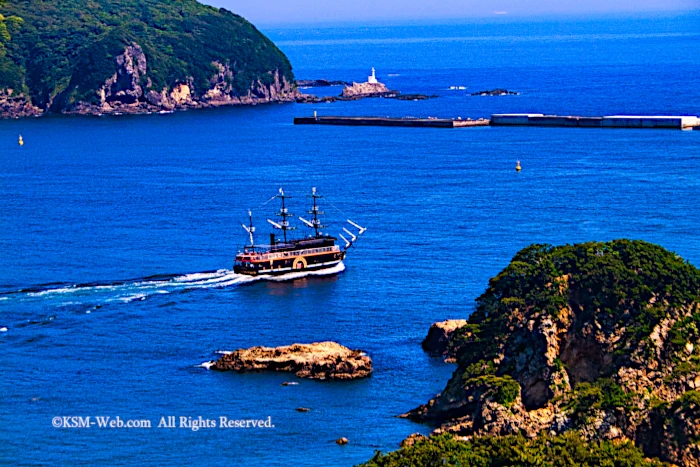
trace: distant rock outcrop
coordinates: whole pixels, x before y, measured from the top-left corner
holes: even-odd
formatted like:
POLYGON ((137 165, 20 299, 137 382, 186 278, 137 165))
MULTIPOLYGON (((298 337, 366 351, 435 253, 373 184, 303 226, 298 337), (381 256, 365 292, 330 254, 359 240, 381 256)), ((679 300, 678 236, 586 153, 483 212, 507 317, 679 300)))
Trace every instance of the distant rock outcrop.
POLYGON ((476 92, 471 94, 473 96, 498 96, 515 95, 519 95, 519 92, 511 91, 504 89, 495 89, 493 90, 488 90, 476 92))
POLYGON ((395 91, 390 90, 383 84, 378 82, 376 83, 368 83, 370 82, 359 83, 353 82, 352 84, 344 87, 342 92, 341 97, 345 99, 354 99, 370 97, 386 97, 390 96, 395 97, 398 93, 395 91))
POLYGON ((340 86, 345 86, 351 84, 345 81, 333 80, 318 79, 316 80, 297 80, 297 86, 301 88, 323 87, 340 86))
POLYGON ((341 380, 347 380, 368 377, 372 372, 372 363, 370 357, 360 350, 352 350, 334 342, 322 342, 309 344, 295 344, 287 346, 273 348, 269 347, 254 347, 247 349, 241 349, 223 356, 210 367, 214 370, 225 371, 272 371, 293 372, 297 377, 322 380, 330 379, 341 380))
POLYGON ((700 271, 673 253, 646 242, 621 240, 607 243, 594 243, 557 247, 535 245, 518 252, 508 267, 492 279, 468 321, 449 334, 457 324, 433 327, 427 340, 428 350, 439 353, 445 349, 460 365, 441 395, 405 415, 416 420, 438 422, 443 426, 436 431, 466 436, 524 434, 532 438, 543 432, 553 436, 573 430, 587 440, 632 441, 648 456, 685 466, 700 467, 700 271))
POLYGON ((341 84, 345 85, 340 96, 318 96, 310 94, 298 93, 295 99, 297 103, 327 103, 339 101, 348 101, 357 100, 365 98, 391 98, 401 100, 405 100, 418 101, 437 97, 436 95, 410 94, 401 94, 399 91, 391 90, 385 85, 379 82, 372 76, 372 82, 356 83, 358 82, 348 83, 341 81, 313 80, 305 80, 297 81, 298 87, 305 87, 328 86, 341 84))

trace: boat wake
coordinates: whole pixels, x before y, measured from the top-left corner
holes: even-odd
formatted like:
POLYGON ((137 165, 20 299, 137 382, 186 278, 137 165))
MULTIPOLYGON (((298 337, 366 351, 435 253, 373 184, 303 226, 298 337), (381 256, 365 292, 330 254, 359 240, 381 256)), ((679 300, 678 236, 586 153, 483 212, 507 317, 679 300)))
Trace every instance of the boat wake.
POLYGON ((196 273, 173 275, 161 275, 132 280, 100 283, 72 284, 54 284, 12 291, 0 292, 0 301, 9 302, 16 301, 57 300, 59 305, 66 306, 90 303, 131 303, 145 300, 152 296, 199 289, 221 289, 259 281, 270 281, 281 282, 295 280, 310 276, 333 275, 341 272, 346 268, 341 262, 334 267, 318 271, 294 272, 277 276, 250 276, 236 273, 227 269, 196 273))

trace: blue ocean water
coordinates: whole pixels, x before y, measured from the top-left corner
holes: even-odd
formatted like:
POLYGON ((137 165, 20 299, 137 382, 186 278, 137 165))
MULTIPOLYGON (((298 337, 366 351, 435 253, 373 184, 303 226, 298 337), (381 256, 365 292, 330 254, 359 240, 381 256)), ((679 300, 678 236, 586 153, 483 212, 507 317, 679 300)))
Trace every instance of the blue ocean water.
MULTIPOLYGON (((517 250, 536 242, 556 244, 627 237, 656 242, 700 266, 700 131, 538 128, 414 129, 292 126, 293 116, 312 114, 479 117, 498 112, 589 114, 700 114, 700 15, 527 22, 483 20, 453 24, 271 29, 265 31, 292 60, 297 77, 363 81, 373 65, 380 80, 396 90, 440 95, 436 100, 413 102, 379 99, 316 105, 286 104, 134 117, 38 119, 0 122, 0 329, 0 364, 0 463, 31 465, 133 465, 135 460, 152 465, 353 465, 371 457, 374 449, 393 450, 408 434, 431 429, 396 417, 442 390, 454 367, 426 357, 419 346, 432 321, 469 316, 474 300, 517 250), (248 209, 261 206, 281 185, 292 196, 293 209, 302 212, 312 185, 324 194, 333 234, 348 217, 368 228, 339 276, 241 284, 227 269, 247 236, 240 227, 248 209), (280 386, 293 375, 213 373, 199 366, 221 350, 331 339, 371 354, 376 372, 367 380, 337 383, 299 380, 299 386, 280 386), (157 429, 160 417, 271 418, 275 429, 157 429), (102 416, 152 420, 152 429, 56 429, 51 424, 55 416, 102 416), (449 86, 467 86, 470 92, 499 87, 522 92, 518 97, 469 97, 449 86), (333 442, 343 435, 351 440, 345 447, 333 442), (515 173, 515 160, 520 160, 524 171, 515 173), (16 145, 21 132, 26 145, 16 145)), ((259 222, 274 209, 270 203, 256 212, 259 222)))

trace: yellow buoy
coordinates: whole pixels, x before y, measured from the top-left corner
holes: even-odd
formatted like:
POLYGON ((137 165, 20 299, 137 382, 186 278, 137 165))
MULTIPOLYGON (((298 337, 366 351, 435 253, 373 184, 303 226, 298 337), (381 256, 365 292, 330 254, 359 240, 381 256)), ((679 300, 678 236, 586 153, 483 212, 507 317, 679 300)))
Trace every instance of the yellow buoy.
POLYGON ((517 162, 516 160, 516 171, 519 172, 521 171, 521 167, 519 159, 517 162))
POLYGON ((20 134, 18 143, 20 146, 24 146, 22 145, 24 144, 22 136, 20 134))

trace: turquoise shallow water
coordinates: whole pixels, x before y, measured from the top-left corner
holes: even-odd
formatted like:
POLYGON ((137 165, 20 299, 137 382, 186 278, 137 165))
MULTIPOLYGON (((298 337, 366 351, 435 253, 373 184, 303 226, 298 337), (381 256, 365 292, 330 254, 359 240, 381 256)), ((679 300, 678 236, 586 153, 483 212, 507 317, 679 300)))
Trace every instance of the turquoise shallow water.
POLYGON ((0 463, 36 465, 98 464, 132 465, 135 458, 156 465, 353 465, 370 457, 375 449, 394 449, 407 434, 431 429, 396 417, 441 391, 453 368, 424 356, 419 344, 432 321, 467 316, 487 283, 518 250, 534 242, 561 243, 629 237, 660 243, 699 266, 700 132, 540 128, 478 128, 461 130, 292 126, 293 116, 311 114, 477 117, 493 113, 530 111, 589 115, 627 113, 698 114, 700 62, 697 14, 678 17, 525 23, 485 23, 367 28, 279 29, 266 31, 289 56, 299 78, 364 79, 373 65, 389 87, 441 96, 426 102, 370 100, 313 106, 289 104, 121 118, 51 118, 0 122, 0 328, 2 376, 0 380, 0 463), (275 193, 283 185, 300 212, 310 186, 317 186, 342 213, 328 205, 332 233, 347 216, 369 228, 339 276, 283 283, 265 282, 239 284, 225 272, 246 235, 239 225, 247 208, 259 206, 275 193), (372 379, 347 383, 300 381, 298 386, 281 387, 291 376, 219 374, 198 367, 221 350, 329 339, 370 352, 376 369, 372 379), (161 416, 272 418, 273 430, 155 429, 161 416), (54 429, 51 418, 72 415, 151 419, 152 430, 54 429), (463 84, 471 91, 500 87, 522 91, 520 97, 476 98, 446 89, 463 84), (352 441, 341 448, 333 441, 343 435, 352 441), (15 145, 19 132, 25 137, 25 147, 15 145), (521 174, 513 170, 517 159, 524 165, 521 174))

